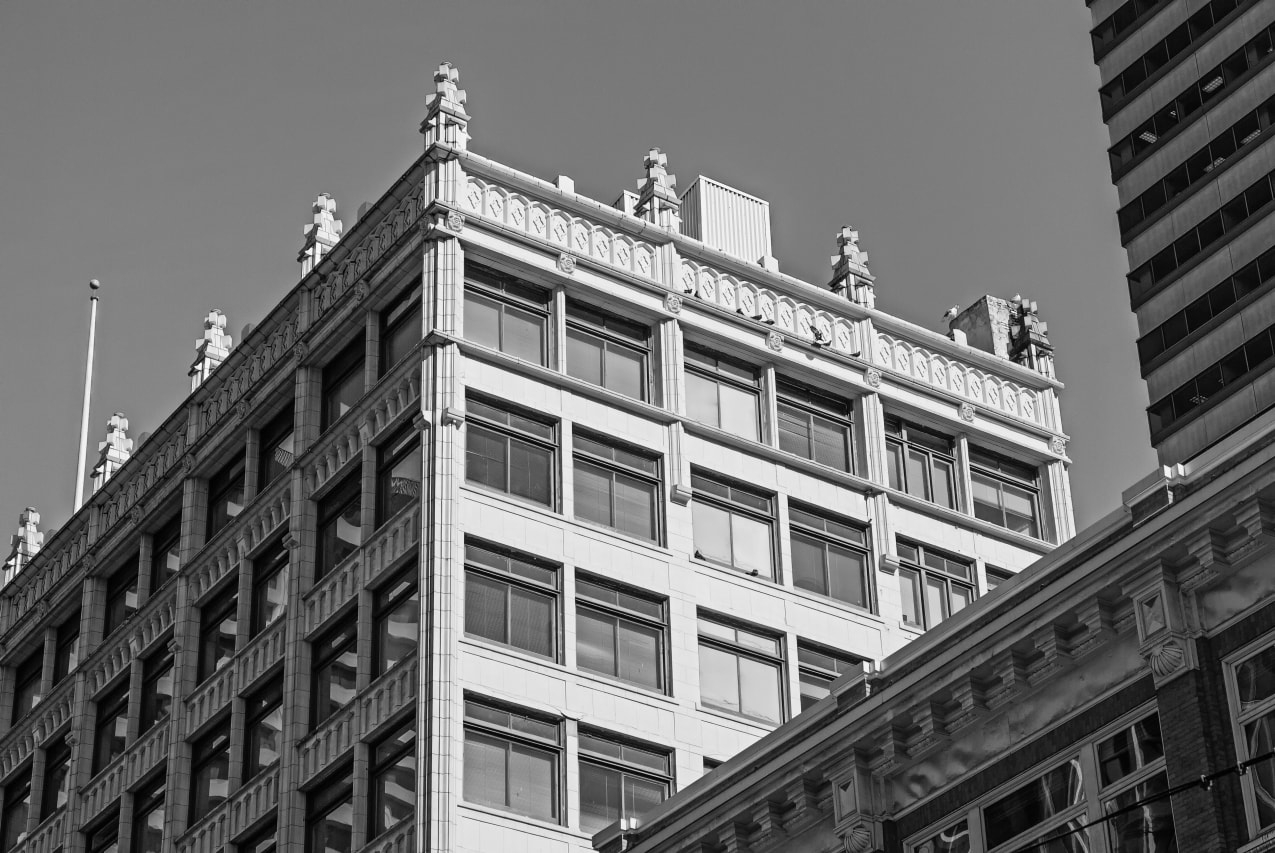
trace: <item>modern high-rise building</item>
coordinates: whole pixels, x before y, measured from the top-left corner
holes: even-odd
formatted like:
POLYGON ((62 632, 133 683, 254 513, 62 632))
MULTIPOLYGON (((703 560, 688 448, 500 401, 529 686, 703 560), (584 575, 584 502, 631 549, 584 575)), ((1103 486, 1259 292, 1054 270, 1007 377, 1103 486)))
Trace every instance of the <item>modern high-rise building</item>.
POLYGON ((0 603, 0 852, 265 852, 588 850, 593 831, 640 814, 826 695, 832 680, 876 663, 962 610, 1074 532, 1052 351, 1030 300, 985 298, 958 316, 949 338, 876 310, 873 278, 852 229, 841 230, 828 280, 811 284, 781 273, 771 251, 768 204, 704 177, 679 196, 658 150, 647 154, 638 188, 610 206, 578 195, 567 177, 548 183, 475 154, 455 69, 442 65, 424 123, 425 153, 348 229, 320 195, 301 256, 302 280, 233 347, 221 312, 209 313, 184 402, 135 446, 123 415, 112 418, 87 504, 42 543, 34 513, 23 514, 0 603))
POLYGON ((1100 71, 1102 115, 1109 129, 1111 174, 1119 195, 1118 224, 1129 262, 1129 298, 1138 320, 1138 358, 1148 388, 1150 434, 1162 464, 1184 462, 1275 404, 1275 194, 1275 0, 1088 0, 1094 24, 1092 49, 1100 71))

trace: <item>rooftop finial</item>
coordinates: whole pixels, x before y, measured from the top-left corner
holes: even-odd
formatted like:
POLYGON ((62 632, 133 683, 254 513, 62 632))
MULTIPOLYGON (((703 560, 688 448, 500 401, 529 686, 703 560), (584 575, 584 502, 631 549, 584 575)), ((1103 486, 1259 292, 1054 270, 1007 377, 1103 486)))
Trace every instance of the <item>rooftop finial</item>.
POLYGON ((433 76, 434 89, 425 118, 420 129, 425 136, 426 149, 440 142, 457 150, 466 150, 469 137, 467 127, 469 116, 465 110, 467 93, 458 87, 459 79, 458 69, 449 62, 441 63, 433 76))
POLYGON ((0 573, 0 587, 11 581, 36 554, 44 543, 44 533, 39 531, 40 514, 32 507, 27 507, 20 515, 17 533, 11 537, 11 551, 3 565, 3 569, 0 573))
POLYGON ((339 241, 343 232, 343 222, 335 218, 336 202, 329 193, 319 193, 312 206, 313 216, 312 222, 303 228, 304 242, 298 259, 301 264, 302 277, 308 275, 321 260, 339 241))
POLYGON ((836 236, 838 253, 829 257, 834 277, 829 287, 836 292, 845 292, 846 297, 857 304, 870 308, 875 305, 874 279, 868 268, 868 254, 858 246, 859 232, 849 226, 843 226, 836 236))
POLYGON ((1040 320, 1036 302, 1016 294, 1009 304, 1010 312, 1010 338, 1009 357, 1017 363, 1031 368, 1050 378, 1054 378, 1053 345, 1049 342, 1047 324, 1040 320))
POLYGON ((94 493, 100 489, 130 457, 134 444, 133 440, 127 437, 126 432, 130 423, 123 414, 116 411, 108 421, 106 439, 98 445, 100 457, 92 472, 94 493))
POLYGON ((203 338, 196 342, 196 358, 189 371, 192 391, 199 387, 226 358, 232 346, 232 337, 225 333, 227 318, 219 309, 214 309, 205 317, 203 338))
POLYGON ((667 172, 667 156, 657 148, 651 148, 646 155, 643 162, 645 177, 636 181, 639 192, 635 212, 637 216, 676 231, 680 231, 680 202, 676 193, 676 176, 667 172))

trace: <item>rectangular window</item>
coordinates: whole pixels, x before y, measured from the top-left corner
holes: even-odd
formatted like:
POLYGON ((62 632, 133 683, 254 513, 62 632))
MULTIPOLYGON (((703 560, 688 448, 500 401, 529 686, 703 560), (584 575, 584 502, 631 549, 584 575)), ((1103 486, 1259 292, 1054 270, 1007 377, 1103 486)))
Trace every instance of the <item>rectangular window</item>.
POLYGON ((759 439, 760 419, 760 378, 756 368, 721 355, 710 348, 688 344, 685 348, 687 415, 694 420, 722 429, 744 438, 755 441, 759 439))
POLYGON ((778 725, 784 721, 784 693, 782 683, 783 658, 782 641, 773 635, 700 616, 698 620, 701 701, 705 706, 739 714, 767 724, 778 725))
POLYGON ((1041 538, 1039 499, 1039 472, 1035 467, 971 446, 969 451, 974 517, 996 524, 1009 530, 1036 538, 1041 538))
POLYGON ((830 694, 830 685, 843 675, 862 672, 863 668, 863 661, 850 655, 799 641, 797 651, 801 694, 800 698, 801 710, 805 710, 830 694))
POLYGON ((230 722, 227 717, 193 743, 192 750, 191 777, 191 793, 189 823, 193 824, 214 810, 225 801, 229 793, 229 753, 230 743, 229 728, 230 722))
MULTIPOLYGON (((1244 658, 1227 670, 1228 680, 1232 682, 1234 699, 1231 708, 1238 741, 1238 759, 1242 762, 1269 755, 1275 748, 1275 643, 1244 658)), ((1275 826, 1275 758, 1267 757, 1251 766, 1240 780, 1253 837, 1275 826)))
POLYGON ((418 645, 420 605, 416 575, 416 560, 412 559, 408 568, 388 583, 378 588, 373 595, 373 678, 379 676, 416 651, 418 645))
MULTIPOLYGON (((1032 835, 1021 840, 1032 847, 1034 841, 1068 826, 1068 821, 1056 821, 1060 816, 1085 802, 1081 767, 1078 759, 1072 759, 1000 798, 982 809, 986 842, 990 849, 1035 829, 1032 835)), ((1078 849, 1089 850, 1087 843, 1078 849)), ((1082 811, 1075 816, 1084 817, 1082 811)))
POLYGON ((648 400, 649 393, 650 331, 644 326, 603 313, 573 302, 568 302, 566 336, 567 374, 637 400, 648 400))
POLYGON ((789 512, 793 581, 796 587, 867 609, 871 607, 869 579, 870 553, 867 529, 811 510, 792 505, 789 512))
MULTIPOLYGON (((311 718, 312 728, 316 728, 347 703, 353 699, 356 691, 357 653, 356 643, 357 633, 356 625, 350 624, 338 627, 313 643, 312 688, 311 718)), ((352 621, 355 614, 351 613, 349 617, 352 621)))
POLYGON ((85 830, 86 842, 86 853, 119 853, 118 834, 119 812, 117 807, 107 815, 93 825, 93 827, 85 830))
POLYGON ((362 494, 360 477, 357 471, 318 501, 318 537, 316 555, 316 582, 324 577, 358 548, 362 540, 362 494))
POLYGON ((231 577, 218 591, 211 600, 200 608, 200 630, 197 672, 197 682, 201 682, 228 663, 235 653, 238 630, 238 612, 237 577, 231 577))
POLYGON ((660 463, 657 455, 616 445, 598 437, 579 431, 573 435, 574 495, 576 517, 652 542, 660 542, 660 463))
POLYGON ((242 512, 245 504, 245 458, 242 452, 208 479, 208 510, 206 530, 206 536, 209 540, 242 512))
POLYGON ((162 774, 147 783, 134 794, 134 808, 132 832, 132 853, 162 853, 165 815, 165 791, 166 777, 162 774))
POLYGON ((377 496, 375 524, 378 528, 404 508, 419 502, 422 488, 422 457, 421 434, 410 422, 377 449, 377 496))
POLYGON ((667 619, 664 602, 660 599, 576 575, 576 616, 577 664, 580 669, 656 691, 665 692, 665 645, 667 641, 667 619))
POLYGON ((179 573, 181 566, 180 541, 181 533, 181 518, 180 513, 152 535, 152 541, 150 574, 152 595, 170 579, 179 573))
POLYGON ((277 817, 272 817, 267 824, 254 832, 247 838, 235 845, 235 853, 277 853, 277 817))
POLYGON ((692 476, 693 501, 692 512, 694 557, 727 566, 748 574, 774 579, 774 498, 746 487, 693 471, 692 476))
POLYGON ((465 725, 463 797, 467 801, 555 823, 561 821, 559 790, 562 754, 562 735, 559 720, 506 709, 469 699, 465 703, 465 725))
POLYGON ((138 587, 139 555, 135 553, 107 579, 105 599, 103 636, 107 636, 126 621, 138 608, 138 587))
POLYGON ((42 822, 51 816, 59 809, 65 806, 69 795, 69 783, 71 764, 71 749, 64 737, 59 737, 46 748, 40 820, 42 822))
POLYGON ((605 733, 580 731, 579 739, 580 803, 581 829, 590 835, 620 819, 641 817, 668 798, 672 787, 671 756, 669 751, 634 744, 605 733))
POLYGON ((383 376, 406 357, 422 339, 423 320, 422 315, 422 285, 419 279, 392 302, 380 315, 380 346, 379 375, 383 376))
POLYGON ((903 622, 928 629, 936 626, 949 617, 962 610, 974 600, 976 592, 973 582, 973 565, 971 561, 945 553, 931 547, 899 540, 897 545, 901 566, 898 573, 903 606, 903 622))
POLYGON ((40 693, 43 669, 43 647, 39 647, 14 668, 13 695, 13 704, 11 725, 14 725, 40 701, 40 693))
POLYGON ((59 683, 78 666, 80 613, 78 610, 58 627, 54 663, 53 684, 59 683))
POLYGON ((506 274, 468 262, 465 269, 464 312, 464 336, 471 341, 542 366, 547 363, 548 345, 549 293, 506 274))
POLYGON ((147 731, 158 721, 169 715, 174 695, 173 655, 168 646, 168 640, 163 640, 158 650, 143 660, 143 671, 140 702, 139 727, 139 736, 147 731))
POLYGON ((466 422, 466 478, 469 482, 550 507, 555 507, 555 459, 557 448, 557 428, 553 422, 519 412, 490 402, 469 398, 467 402, 468 414, 466 422))
POLYGON ((27 825, 31 800, 31 769, 29 763, 26 768, 8 780, 4 785, 3 814, 0 819, 0 850, 11 851, 27 837, 27 825))
POLYGON ((889 484, 892 488, 951 509, 956 509, 955 480, 955 464, 953 458, 953 440, 949 437, 889 415, 885 419, 887 453, 889 458, 889 484))
POLYGON ((259 443, 257 485, 258 491, 263 491, 291 468, 295 457, 295 436, 293 416, 293 406, 290 401, 285 408, 259 431, 259 443))
POLYGON ((347 767, 345 772, 337 772, 324 786, 309 793, 307 797, 306 838, 306 853, 353 853, 352 835, 354 826, 354 810, 352 786, 349 781, 352 769, 347 767))
POLYGON ((279 760, 282 743, 282 685, 283 679, 281 671, 274 677, 268 677, 260 690, 245 699, 246 710, 243 765, 243 779, 248 780, 279 760))
POLYGON ((465 633, 553 660, 558 660, 557 625, 559 573, 557 568, 522 554, 472 542, 466 542, 465 633))
POLYGON ((777 406, 779 448, 785 451, 846 472, 853 471, 852 420, 853 409, 850 403, 821 393, 782 378, 778 383, 777 406))
POLYGON ((255 637, 284 614, 287 602, 290 571, 290 551, 280 537, 274 541, 252 561, 253 583, 250 623, 250 636, 255 637))
POLYGON ((370 774, 370 789, 369 838, 374 838, 415 813, 416 776, 417 764, 416 759, 415 718, 410 716, 393 732, 372 747, 370 774))
POLYGON ((128 682, 125 680, 100 696, 96 703, 95 734, 93 752, 92 773, 96 775, 125 750, 128 720, 128 682))
POLYGON ((991 591, 1007 581, 1014 576, 1014 573, 991 566, 986 566, 985 571, 987 592, 991 591))
POLYGON ((328 363, 322 370, 321 432, 326 430, 357 403, 364 393, 364 369, 366 345, 364 335, 360 334, 328 363))

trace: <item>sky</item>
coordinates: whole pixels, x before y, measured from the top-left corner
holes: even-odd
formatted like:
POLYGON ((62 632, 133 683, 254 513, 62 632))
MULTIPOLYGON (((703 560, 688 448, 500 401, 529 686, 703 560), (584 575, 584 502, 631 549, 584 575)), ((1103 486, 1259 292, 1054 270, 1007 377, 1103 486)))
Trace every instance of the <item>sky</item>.
POLYGON ((301 234, 317 192, 331 192, 348 224, 362 202, 376 200, 424 150, 419 129, 439 62, 455 63, 468 96, 472 150, 540 177, 572 176, 578 192, 609 203, 641 176, 644 153, 659 146, 684 187, 700 173, 769 200, 780 270, 814 283, 825 283, 840 226, 856 227, 876 279, 877 307, 939 332, 943 311, 987 294, 1035 298, 1055 346, 1077 521, 1084 528, 1119 505, 1121 491, 1154 468, 1117 228, 1085 4, 1078 0, 846 0, 835 2, 503 0, 420 3, 273 0, 269 3, 33 2, 0 4, 0 533, 4 549, 24 506, 35 506, 47 531, 67 520, 72 506, 88 318, 88 279, 102 281, 89 448, 90 467, 112 411, 125 413, 131 437, 156 428, 187 394, 190 362, 208 310, 224 310, 235 342, 298 282, 301 234))

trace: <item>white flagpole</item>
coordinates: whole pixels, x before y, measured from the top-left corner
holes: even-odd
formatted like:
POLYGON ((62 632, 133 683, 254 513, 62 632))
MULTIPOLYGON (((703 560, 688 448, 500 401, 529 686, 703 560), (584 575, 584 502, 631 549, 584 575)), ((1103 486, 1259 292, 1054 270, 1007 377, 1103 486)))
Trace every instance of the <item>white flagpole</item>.
POLYGON ((78 456, 77 473, 73 511, 78 510, 83 502, 83 497, 88 436, 89 415, 95 340, 95 331, 97 308, 99 298, 96 292, 101 286, 99 281, 95 279, 89 282, 91 310, 81 424, 81 431, 78 456))

